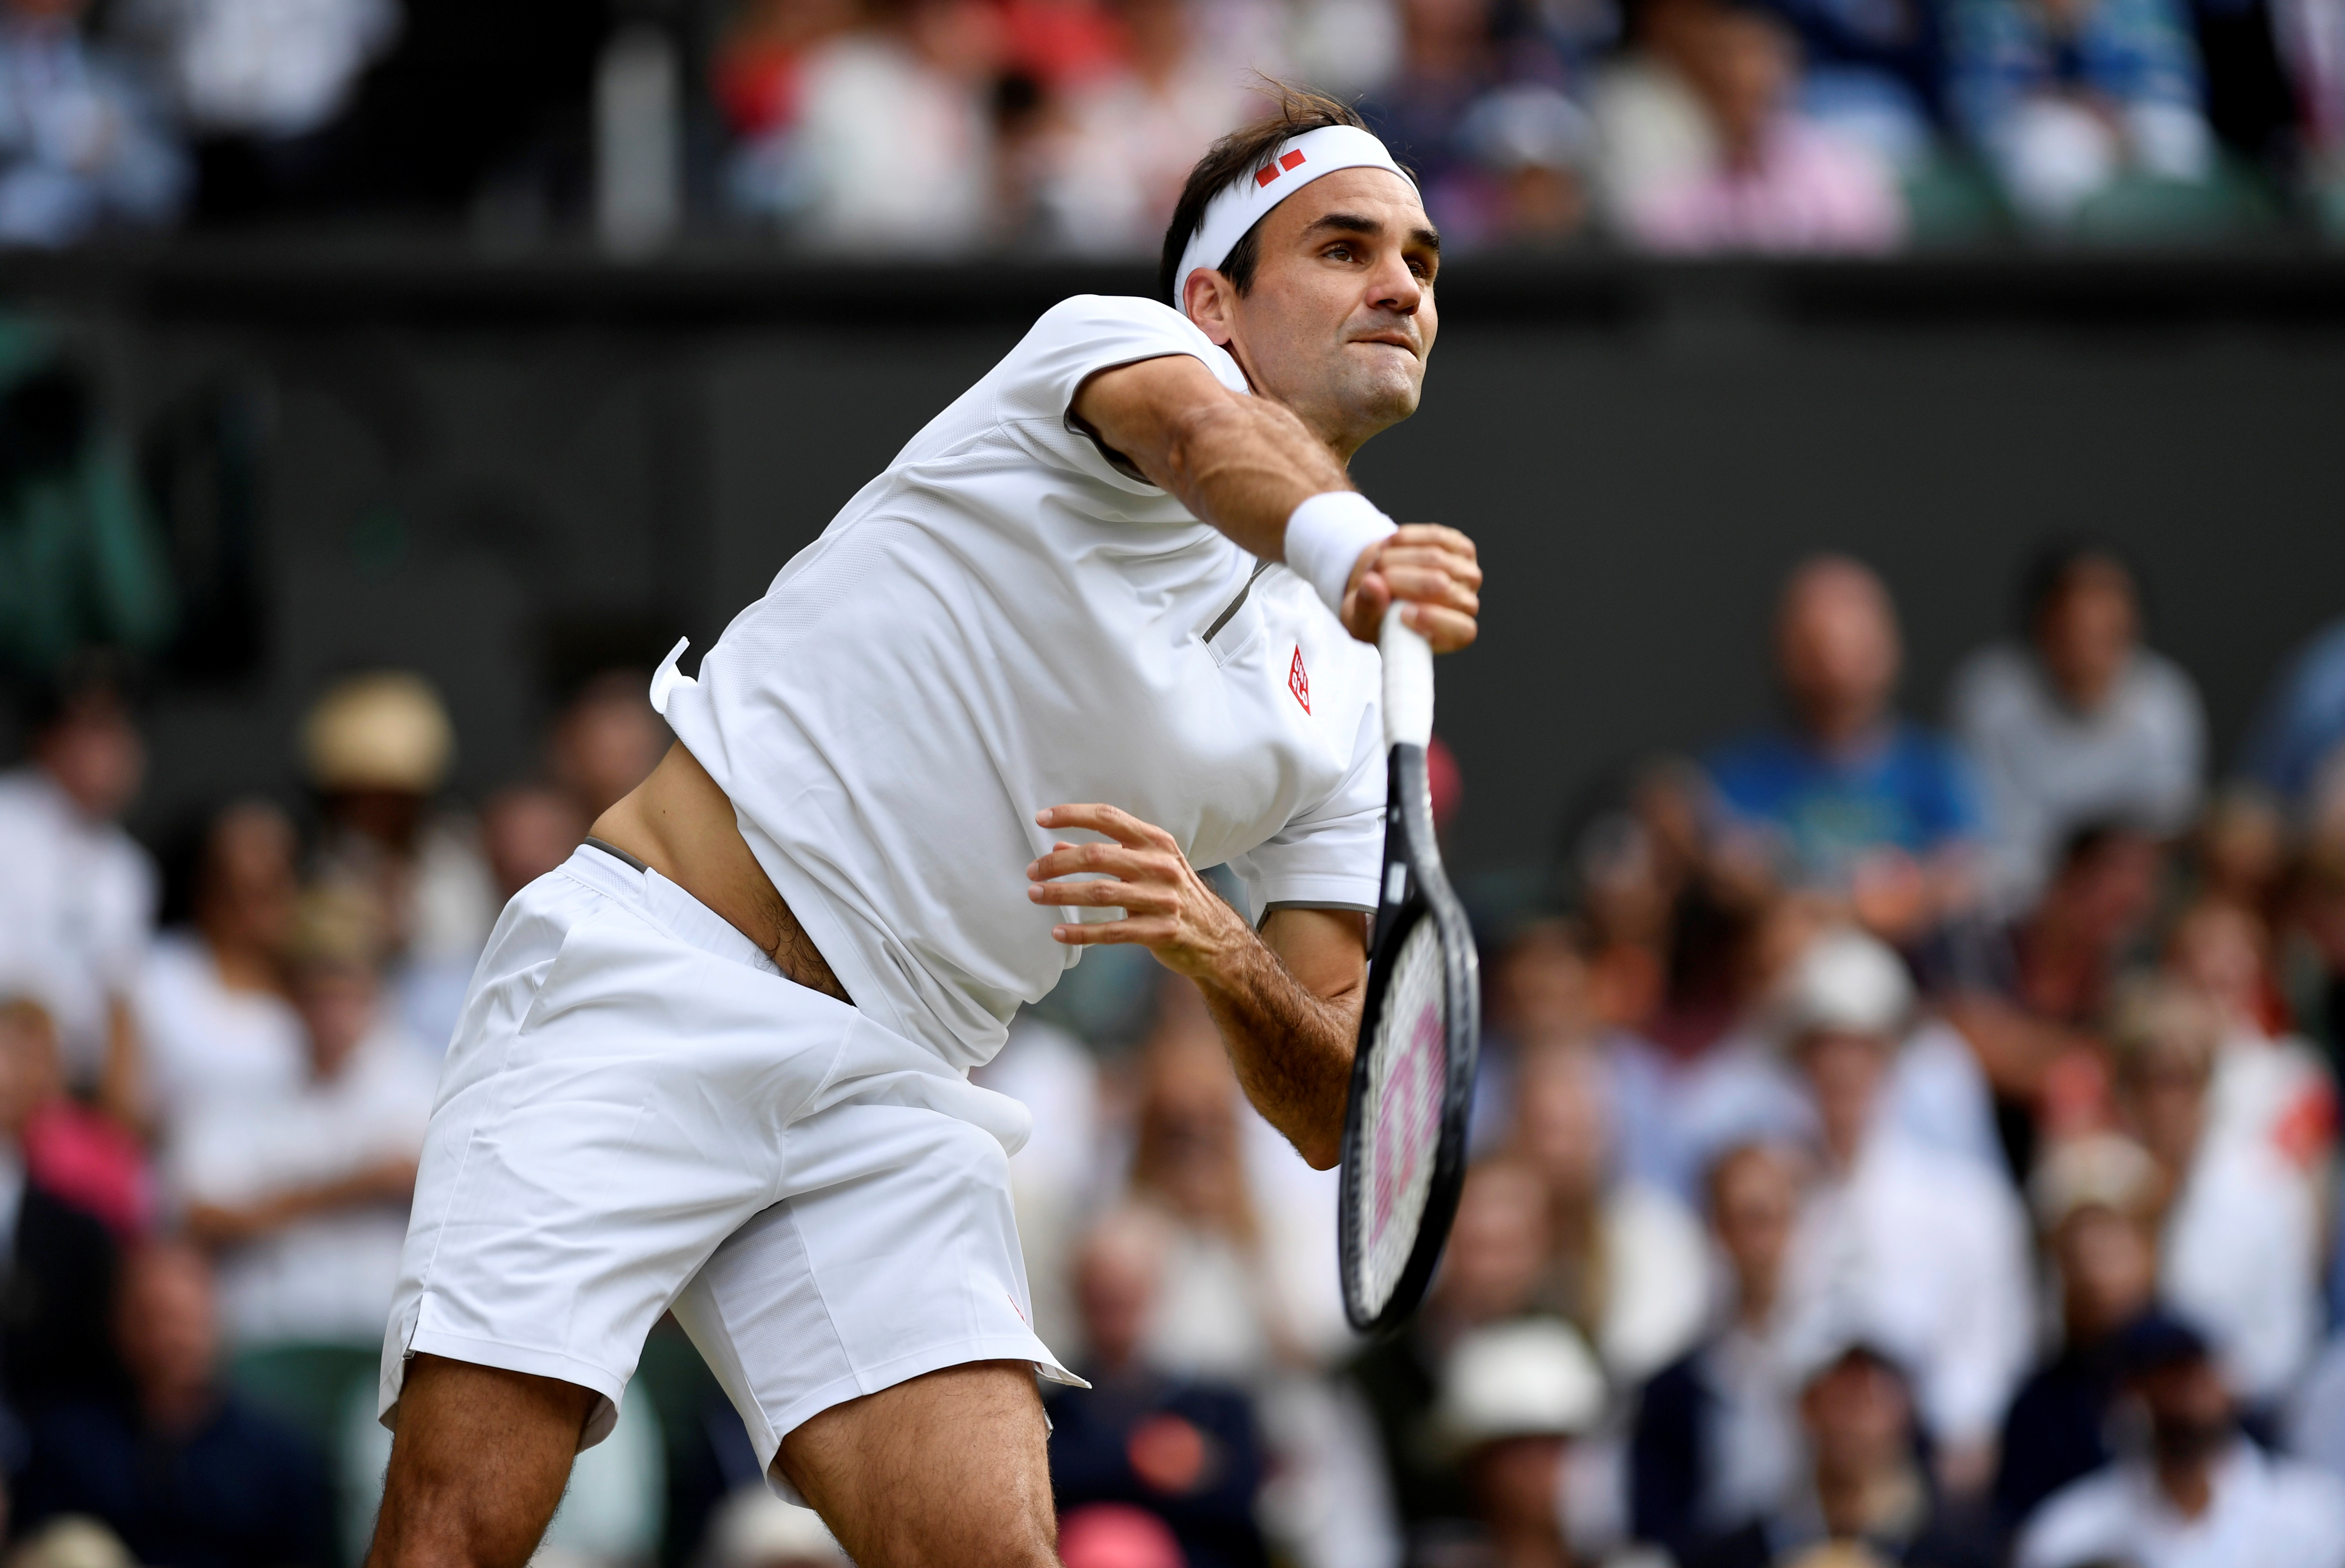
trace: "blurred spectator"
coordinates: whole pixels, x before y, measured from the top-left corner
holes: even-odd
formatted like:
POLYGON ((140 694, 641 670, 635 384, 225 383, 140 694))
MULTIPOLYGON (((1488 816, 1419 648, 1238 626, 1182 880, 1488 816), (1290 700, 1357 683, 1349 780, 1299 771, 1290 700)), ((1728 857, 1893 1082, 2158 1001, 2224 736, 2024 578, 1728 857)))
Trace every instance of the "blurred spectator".
POLYGON ((218 1380, 219 1332, 210 1270, 200 1254, 182 1242, 156 1242, 128 1256, 117 1301, 96 1320, 110 1320, 131 1385, 127 1401, 86 1400, 58 1406, 34 1422, 31 1461, 17 1491, 18 1517, 26 1527, 67 1513, 96 1517, 117 1533, 141 1562, 194 1568, 323 1565, 330 1560, 327 1495, 322 1466, 296 1433, 247 1405, 218 1380))
POLYGON ((1163 986, 1159 1027, 1143 1048, 1130 1184, 1132 1199, 1167 1221, 1169 1254, 1161 1298, 1146 1333, 1144 1353, 1150 1363, 1170 1373, 1260 1386, 1282 1369, 1309 1364, 1312 1301, 1325 1289, 1324 1253, 1298 1231, 1283 1206, 1266 1206, 1254 1182, 1242 1131, 1240 1091, 1218 1036, 1194 987, 1174 978, 1163 986))
POLYGON ((523 784, 507 787, 490 798, 481 813, 482 847, 500 905, 530 883, 559 867, 585 838, 591 820, 572 794, 540 785, 523 784))
POLYGON ((2294 927, 2303 942, 2309 974, 2305 986, 2308 1017, 2320 1034, 2332 1063, 2345 1057, 2345 835, 2318 838, 2306 847, 2289 901, 2294 927))
POLYGON ((1466 1476, 1487 1563, 1494 1568, 1571 1568, 1575 1562, 1562 1502, 1567 1463, 1573 1442, 1596 1426, 1606 1407, 1603 1375, 1578 1334, 1563 1323, 1535 1319, 1475 1330, 1457 1343, 1445 1363, 1434 1426, 1466 1476))
POLYGON ((2276 912, 2284 893, 2291 848, 2287 822, 2269 794, 2252 784, 2236 783, 2217 788, 2191 835, 2200 896, 2269 916, 2276 912))
POLYGON ((2117 1356, 2127 1397, 2138 1405, 2147 1428, 2146 1452, 2131 1454, 2053 1495, 2031 1520, 2017 1544, 2014 1568, 2096 1568, 2117 1563, 2146 1568, 2226 1568, 2251 1563, 2273 1568, 2335 1568, 2345 1563, 2345 1485, 2309 1466, 2266 1453, 2240 1434, 2233 1399, 2201 1335, 2181 1320, 2153 1312, 2131 1324, 2118 1339, 2117 1356))
POLYGON ((733 8, 714 54, 711 91, 732 132, 753 147, 766 137, 784 139, 798 119, 805 57, 810 49, 853 23, 857 10, 851 0, 744 0, 733 8))
POLYGON ((1999 1127, 2014 1171, 2030 1170, 2039 1126, 2055 1138, 2089 1129, 2106 1120, 2107 1078, 2096 1031, 2115 978, 2156 908, 2163 855, 2157 842, 2122 824, 2081 827, 2064 846, 2053 880, 2031 913, 2003 927, 1971 926, 1954 927, 1928 966, 1941 1009, 1974 1047, 1996 1095, 1999 1127))
POLYGON ((797 229, 817 245, 834 249, 948 253, 971 247, 988 236, 993 139, 987 96, 1001 49, 999 13, 981 0, 873 0, 867 24, 817 45, 805 58, 799 76, 799 118, 781 158, 786 188, 768 202, 771 208, 795 212, 797 229))
POLYGON ((1663 1547, 1679 1563, 1693 1562, 1705 1545, 1771 1510, 1790 1486, 1798 1449, 1792 1377, 1781 1346, 1778 1319, 1784 1262, 1801 1196, 1802 1162, 1791 1149, 1747 1143, 1721 1155, 1708 1174, 1710 1223, 1730 1278, 1721 1320, 1698 1347, 1647 1382, 1638 1402, 1630 1454, 1630 1515, 1635 1536, 1663 1547))
POLYGON ((5 1034, 17 1106, 11 1131, 30 1182, 64 1202, 100 1219, 118 1238, 127 1239, 143 1234, 152 1221, 156 1206, 153 1178, 141 1143, 119 1122, 67 1095, 52 1018, 36 999, 0 996, 0 1034, 5 1034))
POLYGON ((1871 147, 1823 126, 1803 115, 1795 103, 1799 70, 1794 40, 1774 14, 1745 0, 1703 0, 1685 58, 1690 84, 1711 126, 1713 156, 1708 163, 1674 178, 1660 179, 1629 201, 1623 213, 1627 238, 1646 249, 1679 253, 1735 251, 1878 253, 1895 249, 1905 237, 1905 213, 1892 169, 1871 147))
POLYGON ((1643 0, 1624 7, 1629 46, 1598 72, 1587 96, 1598 146, 1597 188, 1603 217, 1613 228, 1627 231, 1631 215, 1660 191, 1697 182, 1717 166, 1721 156, 1716 131, 1693 85, 1706 28, 1715 16, 1714 0, 1643 0))
POLYGON ((2273 1031, 2270 1022, 2280 1011, 2267 933, 2259 916, 2238 905, 2209 900, 2193 905, 2176 920, 2167 942, 2166 967, 2213 1007, 2222 1028, 2208 1108, 2208 1137, 2259 1143, 2317 1182, 2326 1178, 2336 1142, 2336 1094, 2328 1067, 2315 1050, 2299 1037, 2273 1031))
POLYGON ((2142 976, 2121 988, 2107 1022, 2120 1106, 2130 1130, 2156 1163, 2161 1196, 2160 1298, 2198 1327, 2218 1351, 2233 1391, 2251 1407, 2268 1411, 2283 1397, 2311 1356, 2318 1323, 2318 1224, 2306 1184, 2268 1146, 2251 1140, 2209 1136, 2210 1089, 2221 1036, 2220 1018, 2200 996, 2169 979, 2142 976))
POLYGON ((1914 1568, 1986 1568, 1995 1560, 1984 1542, 1941 1499, 1924 1464, 1910 1388, 1897 1362, 1884 1350, 1860 1338, 1840 1338, 1812 1352, 1800 1381, 1799 1412, 1809 1466, 1777 1506, 1691 1559, 1688 1568, 1774 1568, 1811 1563, 1834 1546, 1849 1553, 1854 1562, 1914 1568))
POLYGON ((2030 224, 2052 229, 2068 223, 2086 202, 2130 172, 2172 180, 2203 180, 2213 171, 2214 146, 2203 112, 2199 60, 2186 16, 2175 0, 1951 0, 1947 19, 1950 105, 1960 129, 1994 168, 2012 203, 2030 224))
POLYGON ((1796 30, 1805 60, 1800 96, 1802 109, 1823 126, 1863 145, 1897 170, 1909 171, 1926 164, 1933 155, 1944 71, 1941 6, 1911 0, 1869 5, 1853 0, 1782 0, 1778 7, 1796 30))
POLYGON ((1808 1339, 1843 1328, 1861 1333, 1909 1369, 1923 1423, 1939 1448, 1941 1480, 1964 1498, 1984 1492, 1991 1474, 1996 1432, 2008 1399, 2025 1370, 2032 1339, 2031 1284, 2024 1221, 2009 1189, 1971 1162, 1951 1158, 1907 1136, 1885 1112, 1892 1061, 1913 1004, 1911 983, 1895 955, 1870 937, 1844 928, 1819 936, 1795 962, 1779 1001, 1780 1037, 1807 1082, 1817 1113, 1823 1169, 1803 1199, 1785 1275, 1786 1331, 1808 1339))
POLYGON ((61 1399, 107 1394, 119 1376, 106 1323, 117 1268, 116 1245, 100 1218, 52 1189, 33 1167, 26 1142, 39 1117, 56 1093, 54 1035, 38 1005, 21 999, 0 1002, 0 1257, 5 1259, 5 1284, 0 1284, 0 1394, 7 1409, 0 1417, 0 1462, 14 1466, 22 1462, 22 1431, 8 1424, 61 1399))
POLYGON ((2323 628, 2296 656, 2266 701, 2244 751, 2243 770, 2289 806, 2308 817, 2326 789, 2336 789, 2345 777, 2345 619, 2323 628))
POLYGON ((1376 1425, 1402 1528, 1420 1547, 1447 1537, 1473 1515, 1465 1481, 1432 1429, 1441 1369, 1455 1344, 1472 1330, 1519 1316, 1528 1310, 1542 1271, 1548 1233, 1546 1188, 1537 1172, 1514 1159, 1478 1162, 1467 1174, 1453 1228, 1427 1301, 1399 1333, 1363 1349, 1347 1371, 1348 1379, 1362 1395, 1376 1425))
POLYGON ((2152 1304, 2158 1266, 2153 1209, 2157 1196, 2156 1166, 2137 1145, 2112 1135, 2094 1135, 2067 1141, 2049 1151, 2033 1182, 2033 1205, 2060 1290, 2059 1349, 2028 1377, 2005 1416, 1995 1496, 1999 1524, 2015 1531, 2046 1497, 2109 1461, 2106 1428, 2117 1391, 2117 1335, 2152 1304))
POLYGON ((1460 145, 1480 167, 1488 191, 1487 242, 1524 247, 1550 246, 1578 238, 1587 228, 1590 213, 1589 182, 1595 157, 1595 132, 1588 116, 1559 90, 1540 83, 1518 83, 1487 92, 1469 108, 1458 128, 1460 145))
POLYGON ((2179 833, 2197 810, 2205 761, 2205 716, 2195 685, 2184 671, 2140 643, 2140 606, 2133 574, 2117 556, 2097 546, 2068 544, 2049 551, 2029 572, 2025 598, 2026 645, 1996 644, 1974 654, 1956 673, 1949 701, 1953 727, 1982 775, 1988 808, 1990 889, 1998 908, 2015 912, 2032 903, 2048 879, 2058 848, 2076 829, 2094 821, 2124 820, 2163 836, 2179 833))
POLYGON ((1802 564, 1789 579, 1779 604, 1776 630, 1778 668, 1792 723, 1713 752, 1707 766, 1735 818, 1777 839, 1800 880, 1847 898, 1861 923, 1895 942, 1915 937, 1968 898, 1972 844, 1981 825, 1968 768, 1946 743, 1896 714, 1890 703, 1903 658, 1895 614, 1884 585, 1868 568, 1846 557, 1822 556, 1802 564))
POLYGON ((320 696, 306 718, 302 738, 310 781, 319 794, 325 821, 313 867, 319 882, 357 888, 378 905, 393 967, 392 981, 411 1027, 438 1048, 444 1048, 464 988, 499 907, 472 820, 434 804, 452 761, 455 736, 444 707, 430 683, 410 672, 389 672, 349 677, 320 696))
POLYGON ((1711 1295, 1706 1249, 1698 1223, 1670 1193, 1614 1175, 1602 1070, 1592 1051, 1578 1046, 1548 1045, 1528 1052, 1519 1067, 1516 1152, 1547 1184, 1549 1239, 1537 1305, 1574 1325, 1595 1349, 1609 1374, 1633 1386, 1684 1353, 1700 1333, 1711 1295))
POLYGON ((0 775, 0 862, 9 872, 0 882, 0 985, 39 998, 56 1023, 66 1073, 76 1087, 113 1086, 117 1104, 136 1066, 136 1028, 130 996, 150 938, 158 895, 151 859, 117 821, 140 789, 147 754, 121 690, 101 668, 76 666, 42 693, 31 723, 31 763, 0 775))
POLYGON ((1162 1293, 1169 1238, 1161 1219, 1127 1209, 1110 1216, 1085 1243, 1076 1262, 1076 1290, 1089 1355, 1081 1369, 1092 1388, 1052 1394, 1051 1452, 1053 1487, 1061 1510, 1068 1514, 1098 1503, 1123 1504, 1154 1514, 1171 1527, 1190 1568, 1240 1568, 1269 1562, 1253 1512, 1265 1468, 1252 1405, 1243 1391, 1224 1383, 1171 1376, 1148 1364, 1142 1344, 1162 1293))
POLYGON ((1065 242, 1086 253, 1152 255, 1159 246, 1183 185, 1202 149, 1239 125, 1254 106, 1235 74, 1203 46, 1193 0, 1121 0, 1115 8, 1128 45, 1120 68, 1072 92, 1044 198, 1065 242))
POLYGON ((1361 106, 1369 126, 1416 174, 1428 211, 1447 239, 1453 232, 1469 240, 1479 238, 1486 228, 1487 197, 1480 170, 1460 144, 1458 131, 1472 105, 1500 80, 1500 65, 1496 46, 1492 0, 1400 0, 1403 44, 1398 72, 1374 91, 1361 106))
POLYGON ((362 73, 394 39, 402 20, 398 0, 129 0, 116 25, 145 54, 168 94, 178 119, 196 138, 198 214, 208 220, 251 218, 318 199, 339 171, 330 126, 349 102, 362 73))
POLYGON ((709 1522, 705 1551, 707 1568, 852 1568, 845 1554, 814 1511, 783 1502, 760 1480, 741 1488, 725 1501, 709 1522))
POLYGON ((588 824, 651 774, 671 743, 672 736, 646 697, 648 680, 637 670, 605 671, 586 682, 554 718, 548 749, 553 781, 572 798, 577 811, 588 824))
POLYGON ((1186 1568, 1179 1543, 1169 1528, 1154 1515, 1122 1504, 1093 1503, 1072 1512, 1061 1521, 1058 1551, 1063 1568, 1186 1568))
POLYGON ((298 919, 289 966, 309 1046, 308 1080, 286 1096, 207 1103, 191 1117, 171 1164, 191 1236, 221 1254, 220 1298, 228 1337, 239 1346, 273 1342, 376 1343, 398 1270, 417 1162, 435 1088, 434 1073, 422 1050, 383 1015, 379 981, 380 940, 368 905, 330 888, 310 895, 298 919))
POLYGON ((169 221, 178 212, 188 179, 184 158, 130 71, 107 50, 85 39, 82 27, 83 0, 12 0, 0 14, 0 243, 60 247, 106 228, 153 227, 169 221))
POLYGON ((282 963, 297 897, 297 840, 291 823, 278 807, 258 801, 242 801, 219 811, 204 832, 194 873, 192 929, 167 934, 155 944, 137 991, 145 1117, 168 1145, 197 1106, 215 1097, 268 1098, 289 1091, 307 1071, 300 1022, 284 995, 282 963))

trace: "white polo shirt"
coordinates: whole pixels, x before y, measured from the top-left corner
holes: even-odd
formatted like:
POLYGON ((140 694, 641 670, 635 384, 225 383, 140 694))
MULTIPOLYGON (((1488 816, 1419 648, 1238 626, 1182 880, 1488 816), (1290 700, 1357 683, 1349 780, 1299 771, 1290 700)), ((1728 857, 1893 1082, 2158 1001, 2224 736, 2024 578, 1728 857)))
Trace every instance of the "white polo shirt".
POLYGON ((1236 362, 1170 307, 1139 298, 1078 296, 1053 308, 994 369, 924 429, 732 624, 665 708, 675 733, 732 799, 749 845, 859 1008, 966 1068, 993 1056, 1018 1006, 1044 996, 1080 955, 1049 935, 1077 911, 1030 904, 1024 866, 1055 840, 1032 817, 1057 804, 1110 803, 1166 829, 1198 866, 1227 862, 1244 883, 1254 920, 1274 904, 1374 908, 1381 851, 1384 782, 1376 650, 1351 638, 1305 584, 1281 566, 1265 568, 1164 491, 1118 470, 1069 420, 1075 391, 1098 370, 1175 353, 1198 358, 1233 391, 1248 389, 1236 362))

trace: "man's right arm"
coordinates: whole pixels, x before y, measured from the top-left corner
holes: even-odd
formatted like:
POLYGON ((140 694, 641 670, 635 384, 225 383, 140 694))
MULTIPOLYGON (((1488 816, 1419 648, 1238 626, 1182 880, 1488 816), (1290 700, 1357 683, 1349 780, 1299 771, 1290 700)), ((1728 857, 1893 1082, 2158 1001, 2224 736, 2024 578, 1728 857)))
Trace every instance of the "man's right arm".
MULTIPOLYGON (((1076 392, 1071 411, 1104 446, 1125 458, 1150 481, 1175 496, 1196 516, 1260 559, 1284 561, 1287 521, 1298 505, 1314 495, 1354 489, 1343 464, 1290 410, 1270 399, 1231 391, 1197 358, 1173 353, 1113 368, 1091 377, 1076 392)), ((1346 588, 1340 618, 1356 638, 1375 640, 1386 605, 1396 597, 1417 605, 1414 623, 1443 652, 1460 648, 1474 641, 1481 573, 1471 541, 1453 529, 1412 524, 1364 551, 1346 588)))

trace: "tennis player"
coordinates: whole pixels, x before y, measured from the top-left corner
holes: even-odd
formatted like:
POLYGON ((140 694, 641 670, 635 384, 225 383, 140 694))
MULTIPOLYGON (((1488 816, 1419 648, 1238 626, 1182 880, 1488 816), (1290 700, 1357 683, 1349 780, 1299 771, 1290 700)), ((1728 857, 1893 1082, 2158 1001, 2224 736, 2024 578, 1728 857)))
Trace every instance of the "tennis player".
POLYGON ((1080 296, 1050 309, 1002 362, 916 437, 683 677, 671 655, 652 690, 680 742, 564 866, 519 893, 498 923, 465 1002, 431 1125, 382 1365, 381 1411, 396 1434, 372 1563, 523 1564, 555 1509, 576 1451, 607 1435, 649 1329, 672 1310, 736 1403, 777 1491, 812 1504, 865 1567, 1055 1563, 1044 1421, 1033 1380, 1075 1381, 1032 1332, 1005 1163, 1031 1128, 1024 1108, 967 1080, 1002 1044, 1010 1020, 1097 943, 1139 943, 1202 987, 1251 1101, 1319 1168, 1336 1161, 1379 864, 1384 779, 1375 632, 1389 602, 1442 650, 1473 640, 1481 576, 1470 541, 1446 527, 1396 527, 1348 483, 1345 463, 1364 440, 1414 411, 1434 334, 1437 239, 1410 178, 1343 105, 1294 95, 1277 117, 1218 143, 1192 175, 1165 243, 1162 302, 1080 296), (1250 907, 1233 910, 1192 867, 1231 865, 1250 907))

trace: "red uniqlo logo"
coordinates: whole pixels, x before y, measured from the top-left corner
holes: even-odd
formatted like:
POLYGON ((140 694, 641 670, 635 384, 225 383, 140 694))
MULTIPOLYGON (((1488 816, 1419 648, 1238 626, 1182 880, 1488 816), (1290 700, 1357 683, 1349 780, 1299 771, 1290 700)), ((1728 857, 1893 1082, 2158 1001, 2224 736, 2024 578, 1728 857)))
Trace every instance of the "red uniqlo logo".
POLYGON ((1280 157, 1274 165, 1266 166, 1256 171, 1255 177, 1259 185, 1266 187, 1279 177, 1282 172, 1291 170, 1306 161, 1304 155, 1298 150, 1290 150, 1280 157))
POLYGON ((1294 651, 1287 681, 1290 691, 1306 713, 1311 712, 1307 674, 1298 643, 1294 651))

